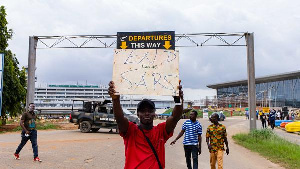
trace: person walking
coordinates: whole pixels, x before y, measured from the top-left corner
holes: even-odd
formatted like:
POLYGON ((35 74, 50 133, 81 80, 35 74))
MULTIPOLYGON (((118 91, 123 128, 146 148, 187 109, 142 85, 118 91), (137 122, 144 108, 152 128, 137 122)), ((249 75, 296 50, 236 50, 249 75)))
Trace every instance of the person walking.
POLYGON ((249 111, 247 110, 245 111, 246 119, 247 120, 249 120, 249 111))
POLYGON ((279 120, 281 119, 281 114, 279 110, 277 110, 276 116, 278 121, 279 120))
POLYGON ((295 119, 295 114, 293 110, 291 112, 291 118, 293 122, 295 119))
POLYGON ((280 114, 281 120, 284 120, 285 116, 284 117, 284 112, 282 111, 280 111, 280 114))
POLYGON ((210 163, 211 169, 216 169, 216 161, 218 164, 218 169, 223 169, 223 162, 224 146, 224 142, 226 146, 226 154, 229 155, 229 149, 227 137, 226 127, 218 122, 219 120, 219 116, 217 113, 213 113, 215 114, 212 114, 210 120, 213 124, 209 125, 207 129, 206 136, 206 140, 207 144, 210 154, 210 163))
POLYGON ((181 132, 178 135, 175 140, 170 143, 170 145, 174 145, 179 138, 181 138, 184 133, 185 133, 184 139, 183 142, 186 160, 187 167, 188 169, 198 169, 198 155, 202 154, 201 153, 201 149, 202 137, 201 139, 202 131, 202 127, 199 121, 196 119, 198 114, 197 111, 193 110, 190 114, 190 119, 184 122, 181 132), (193 168, 192 168, 191 161, 191 156, 192 154, 193 164, 193 168))
POLYGON ((267 128, 266 124, 266 120, 267 118, 264 112, 263 111, 261 116, 260 116, 262 124, 262 128, 267 128))
POLYGON ((269 111, 266 115, 265 113, 266 117, 267 126, 270 126, 270 117, 269 119, 271 111, 270 109, 269 111))
POLYGON ((28 112, 23 113, 20 121, 20 125, 22 129, 21 136, 21 142, 17 148, 14 154, 15 159, 20 160, 20 152, 27 142, 29 139, 31 142, 34 156, 33 160, 35 161, 42 162, 42 161, 38 156, 38 149, 37 138, 36 121, 37 117, 35 113, 34 112, 35 108, 35 104, 34 103, 30 103, 29 105, 28 112))
POLYGON ((181 85, 178 86, 179 90, 179 96, 174 96, 174 101, 180 103, 176 103, 171 116, 167 118, 166 122, 162 122, 156 126, 153 125, 153 121, 155 116, 155 110, 156 110, 154 102, 148 99, 144 99, 138 103, 137 108, 137 114, 140 120, 140 124, 139 126, 129 121, 124 115, 120 102, 120 95, 116 94, 115 86, 113 80, 109 84, 108 92, 112 99, 113 105, 113 111, 116 121, 118 125, 120 136, 123 137, 125 148, 125 165, 124 169, 142 169, 146 168, 157 169, 161 169, 165 168, 165 144, 167 140, 171 137, 176 126, 182 115, 183 109, 183 93, 181 85))
POLYGON ((256 112, 256 120, 258 120, 259 111, 257 109, 256 112))
POLYGON ((275 126, 276 110, 275 112, 274 108, 270 113, 269 116, 270 125, 272 129, 273 130, 275 126))

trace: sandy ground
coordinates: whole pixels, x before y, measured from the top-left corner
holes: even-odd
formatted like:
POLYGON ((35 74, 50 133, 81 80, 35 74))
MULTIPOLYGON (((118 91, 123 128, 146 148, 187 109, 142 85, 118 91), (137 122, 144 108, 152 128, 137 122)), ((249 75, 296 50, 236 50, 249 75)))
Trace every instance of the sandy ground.
MULTIPOLYGON (((38 131, 39 157, 44 161, 41 163, 33 162, 31 143, 27 143, 21 152, 21 160, 16 160, 13 158, 13 154, 20 141, 20 133, 10 133, 0 134, 0 158, 1 168, 7 169, 12 168, 45 168, 49 169, 60 168, 81 168, 118 169, 123 168, 125 159, 124 154, 124 146, 122 138, 117 133, 108 133, 109 129, 100 129, 100 131, 96 133, 82 133, 78 130, 60 130, 38 131)), ((224 155, 224 168, 235 169, 261 169, 272 168, 281 169, 282 167, 269 161, 255 153, 252 152, 234 143, 230 136, 236 133, 248 131, 248 121, 241 117, 234 117, 232 118, 228 118, 222 123, 226 125, 228 134, 230 151, 230 155, 224 155)), ((173 137, 169 139, 166 145, 166 169, 180 169, 186 168, 184 153, 182 144, 183 136, 173 147, 169 143, 176 137, 180 130, 184 120, 180 120, 175 130, 173 137)), ((202 149, 202 153, 199 157, 199 168, 209 169, 209 153, 203 137, 202 149)), ((203 127, 205 134, 207 126, 211 123, 204 119, 199 119, 203 127)), ((156 120, 155 123, 163 122, 161 120, 156 120)))

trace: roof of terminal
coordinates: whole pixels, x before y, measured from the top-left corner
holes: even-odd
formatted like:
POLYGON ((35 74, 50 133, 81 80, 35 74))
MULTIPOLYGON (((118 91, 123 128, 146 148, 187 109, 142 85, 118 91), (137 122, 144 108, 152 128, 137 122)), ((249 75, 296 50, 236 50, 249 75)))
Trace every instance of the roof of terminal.
MULTIPOLYGON (((280 74, 277 74, 268 76, 260 77, 256 78, 256 84, 270 82, 286 80, 298 78, 300 78, 300 70, 297 71, 280 74)), ((246 85, 248 84, 248 80, 240 80, 238 81, 234 81, 222 83, 216 84, 207 85, 208 88, 216 89, 220 88, 229 87, 239 86, 246 85)))
POLYGON ((97 85, 48 85, 48 87, 57 87, 72 88, 99 88, 99 86, 97 85))

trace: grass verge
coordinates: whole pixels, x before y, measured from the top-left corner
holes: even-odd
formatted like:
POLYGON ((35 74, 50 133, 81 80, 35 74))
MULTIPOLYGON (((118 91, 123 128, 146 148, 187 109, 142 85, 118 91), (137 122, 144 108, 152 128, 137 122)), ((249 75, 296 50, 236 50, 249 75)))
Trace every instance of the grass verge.
POLYGON ((271 130, 265 129, 261 130, 254 130, 247 134, 246 133, 238 134, 234 135, 233 138, 236 142, 237 143, 243 146, 252 151, 258 152, 261 155, 265 157, 269 160, 275 163, 281 164, 283 166, 290 169, 300 168, 300 159, 299 161, 300 153, 300 147, 298 144, 294 144, 283 139, 274 134, 271 130))
MULTIPOLYGON (((59 129, 60 127, 58 125, 50 123, 37 123, 37 125, 36 129, 38 130, 42 130, 55 129, 59 129)), ((21 126, 19 126, 15 128, 14 127, 13 131, 20 131, 22 130, 21 126)))
MULTIPOLYGON (((35 129, 40 130, 56 129, 60 129, 60 126, 59 125, 48 122, 44 123, 37 123, 37 128, 35 129)), ((22 130, 21 126, 17 125, 19 126, 12 128, 14 129, 9 129, 0 131, 0 134, 7 132, 13 132, 20 131, 22 130)))

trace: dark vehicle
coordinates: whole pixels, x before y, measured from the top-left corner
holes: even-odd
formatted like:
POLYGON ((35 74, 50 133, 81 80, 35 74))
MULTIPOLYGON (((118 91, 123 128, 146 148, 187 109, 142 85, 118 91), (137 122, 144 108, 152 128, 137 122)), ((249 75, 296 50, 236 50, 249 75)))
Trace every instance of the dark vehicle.
MULTIPOLYGON (((224 112, 215 112, 212 114, 218 114, 219 118, 219 121, 224 121, 226 117, 223 113, 224 112)), ((211 114, 209 117, 210 120, 211 116, 211 114)))
POLYGON ((225 116, 223 113, 220 112, 218 113, 220 121, 224 121, 226 117, 225 116))
MULTIPOLYGON (((117 132, 117 124, 115 120, 110 100, 100 99, 75 99, 77 100, 73 100, 72 111, 69 119, 71 123, 75 123, 75 125, 79 125, 78 128, 79 128, 81 132, 86 133, 91 131, 93 132, 97 132, 100 128, 115 129, 116 129, 117 132), (76 109, 76 105, 78 107, 80 104, 80 108, 76 109), (79 102, 81 103, 79 104, 75 104, 79 102)), ((139 119, 128 111, 128 112, 124 110, 124 116, 128 118, 128 120, 137 124, 139 124, 139 119)))

